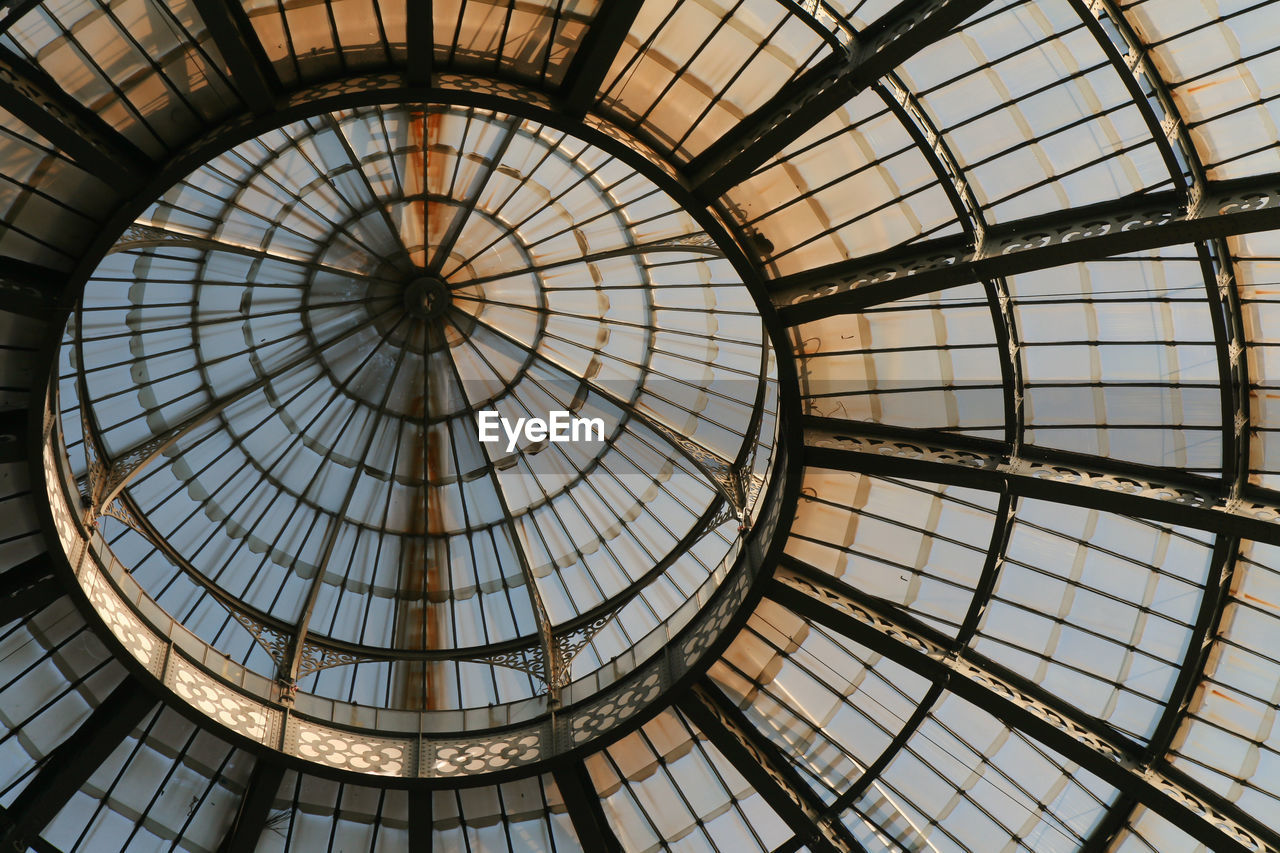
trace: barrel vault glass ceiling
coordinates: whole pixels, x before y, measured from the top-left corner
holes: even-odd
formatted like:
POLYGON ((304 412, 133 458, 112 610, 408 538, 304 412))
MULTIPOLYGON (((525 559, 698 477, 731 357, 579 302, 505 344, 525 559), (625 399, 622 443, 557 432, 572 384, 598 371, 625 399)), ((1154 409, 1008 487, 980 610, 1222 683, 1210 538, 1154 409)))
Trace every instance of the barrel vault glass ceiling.
POLYGON ((0 0, 0 847, 44 851, 985 851, 1280 851, 1280 3, 1173 0, 0 0), (605 439, 579 447, 480 445, 475 423, 485 407, 518 417, 560 408, 607 421, 605 439))

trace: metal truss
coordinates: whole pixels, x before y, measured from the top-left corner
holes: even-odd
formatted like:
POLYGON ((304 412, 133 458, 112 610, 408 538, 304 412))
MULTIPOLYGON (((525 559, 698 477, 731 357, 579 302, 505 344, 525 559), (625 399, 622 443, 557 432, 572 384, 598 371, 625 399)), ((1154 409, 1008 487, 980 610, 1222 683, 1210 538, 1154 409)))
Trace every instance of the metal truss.
MULTIPOLYGON (((982 208, 949 145, 924 107, 896 73, 890 72, 874 87, 931 164, 961 223, 966 240, 972 245, 982 245, 988 226, 982 208)), ((1007 280, 1002 276, 993 276, 983 282, 991 313, 1002 377, 1006 440, 1016 443, 1022 441, 1024 390, 1016 317, 1010 298, 1007 280)))
POLYGON ((984 7, 990 0, 905 0, 865 29, 848 50, 833 54, 799 76, 690 163, 686 172, 694 189, 705 198, 713 198, 745 180, 752 172, 888 72, 937 41, 965 19, 984 7))
MULTIPOLYGON (((1204 196, 1207 180, 1203 165, 1171 91, 1162 78, 1142 40, 1113 0, 1070 0, 1076 10, 1127 87, 1183 199, 1183 209, 1195 209, 1204 196)), ((1248 478, 1250 403, 1244 329, 1238 291, 1225 238, 1218 237, 1196 244, 1205 282, 1218 363, 1222 416, 1222 473, 1228 503, 1239 499, 1248 478)), ((1224 614, 1239 554, 1239 537, 1220 533, 1216 538, 1200 606, 1186 653, 1155 729, 1144 750, 1143 760, 1157 760, 1169 749, 1193 699, 1224 614)), ((1138 802, 1133 794, 1124 792, 1082 845, 1085 851, 1105 850, 1122 830, 1138 802)))
POLYGON ((970 246, 963 238, 940 238, 884 253, 871 260, 862 258, 775 280, 769 287, 784 322, 792 325, 993 278, 1190 242, 1280 228, 1280 173, 1209 185, 1196 207, 1183 209, 1178 191, 1148 194, 1101 205, 1073 209, 992 227, 979 247, 970 246))
POLYGON ((758 731, 734 704, 714 683, 704 676, 678 704, 680 709, 749 783, 810 850, 822 853, 840 853, 844 851, 866 851, 837 817, 824 814, 822 801, 777 746, 758 731))
POLYGON ((1280 834, 1175 769, 1144 759, 1138 746, 1048 691, 970 650, 954 650, 946 638, 888 602, 876 599, 792 560, 785 560, 766 590, 767 597, 932 680, 1011 727, 1022 732, 1123 792, 1213 850, 1241 853, 1275 853, 1280 850, 1280 834))
MULTIPOLYGON (((227 0, 193 0, 195 5, 230 72, 232 83, 250 110, 257 115, 269 114, 275 107, 279 83, 257 37, 247 19, 240 3, 227 0)), ((409 3, 411 8, 419 3, 409 3)))
POLYGON ((10 804, 7 816, 9 824, 0 826, 0 849, 25 850, 99 767, 156 705, 156 698, 130 677, 126 677, 77 729, 45 759, 39 770, 10 804))
POLYGON ((585 765, 579 762, 554 769, 553 774, 556 785, 562 797, 582 849, 604 853, 621 853, 623 848, 608 823, 601 805, 600 797, 595 789, 585 765))
POLYGON ((1280 495, 1267 490, 1254 490, 1247 499, 1230 497, 1230 487, 1219 480, 1178 471, 1042 447, 1023 447, 1015 454, 1007 443, 973 438, 929 430, 897 429, 855 422, 809 417, 804 422, 805 458, 809 465, 861 473, 952 484, 1081 506, 1272 543, 1280 545, 1280 495))
POLYGON ((1121 10, 1110 0, 1068 0, 1126 87, 1137 111, 1147 125, 1153 141, 1185 205, 1192 207, 1203 190, 1205 177, 1194 147, 1181 120, 1172 97, 1139 38, 1129 25, 1121 10))
POLYGON ((87 171, 103 176, 141 177, 150 165, 145 154, 93 112, 70 96, 47 74, 5 46, 0 45, 0 106, 36 131, 55 148, 63 152, 87 171))

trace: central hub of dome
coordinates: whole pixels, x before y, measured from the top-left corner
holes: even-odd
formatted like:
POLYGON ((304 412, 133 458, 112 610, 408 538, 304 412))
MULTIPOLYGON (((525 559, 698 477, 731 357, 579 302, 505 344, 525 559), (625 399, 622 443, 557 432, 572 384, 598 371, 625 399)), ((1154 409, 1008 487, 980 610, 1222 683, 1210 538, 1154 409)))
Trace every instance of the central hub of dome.
POLYGON ((451 299, 448 287, 440 278, 429 275, 421 275, 410 280, 404 289, 404 306, 406 311, 417 319, 427 321, 436 319, 445 313, 451 303, 451 299))
MULTIPOLYGON (((664 646, 680 641, 682 662, 724 627, 729 602, 746 597, 744 537, 756 535, 759 500, 772 471, 778 399, 770 339, 751 293, 696 217, 666 192, 670 174, 606 135, 596 145, 515 113, 439 105, 345 107, 249 140, 180 181, 140 215, 100 263, 68 328, 60 404, 76 498, 97 535, 137 586, 122 601, 148 595, 211 647, 251 674, 237 681, 302 719, 324 712, 337 722, 366 718, 347 705, 372 706, 399 731, 478 731, 541 719, 552 709, 586 709, 636 680, 650 696, 664 646), (239 186, 196 218, 174 201, 229 181, 239 186), (244 198, 273 198, 282 211, 271 220, 246 214, 244 198), (79 352, 124 370, 84 369, 79 352)), ((583 733, 613 723, 583 716, 583 733)))

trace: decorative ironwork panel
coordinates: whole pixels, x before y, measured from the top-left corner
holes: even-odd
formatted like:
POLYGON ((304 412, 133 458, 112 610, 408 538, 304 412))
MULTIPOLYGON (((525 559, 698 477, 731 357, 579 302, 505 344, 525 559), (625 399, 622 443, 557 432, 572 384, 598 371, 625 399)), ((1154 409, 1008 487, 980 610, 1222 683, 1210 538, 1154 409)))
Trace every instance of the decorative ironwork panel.
POLYGON ((460 659, 465 661, 503 667, 523 672, 546 683, 547 681, 545 652, 540 641, 536 641, 530 645, 501 652, 496 654, 465 658, 460 659))
POLYGON ((315 672, 332 667, 354 664, 371 660, 371 658, 348 651, 330 648, 307 641, 304 643, 302 655, 299 663, 298 678, 300 679, 315 672))
POLYGON ((291 640, 291 636, 264 624, 234 609, 229 609, 231 616, 252 635, 254 639, 268 654, 276 663, 279 669, 287 664, 291 640))
POLYGON ((285 723, 284 747, 287 752, 309 760, 340 769, 369 774, 395 777, 411 775, 415 766, 413 740, 356 733, 323 726, 290 714, 285 723))
POLYGON ((581 710, 575 712, 568 724, 569 735, 574 745, 587 743, 633 716, 656 699, 668 684, 669 680, 660 669, 653 669, 642 677, 611 693, 603 699, 594 701, 581 710))
POLYGON ((502 771, 534 762, 546 757, 548 751, 543 736, 543 729, 534 730, 524 729, 499 738, 436 742, 430 743, 430 754, 424 754, 425 765, 421 775, 432 777, 453 777, 502 771))
POLYGON ((131 655, 148 669, 155 669, 162 658, 165 645, 143 624, 115 590, 113 585, 97 565, 95 559, 91 556, 81 561, 78 579, 90 602, 107 627, 131 655))
POLYGON ((169 654, 169 662, 166 668, 164 683, 179 696, 204 713, 231 729, 263 744, 274 746, 279 729, 280 711, 255 701, 209 676, 197 665, 190 663, 179 653, 169 654))

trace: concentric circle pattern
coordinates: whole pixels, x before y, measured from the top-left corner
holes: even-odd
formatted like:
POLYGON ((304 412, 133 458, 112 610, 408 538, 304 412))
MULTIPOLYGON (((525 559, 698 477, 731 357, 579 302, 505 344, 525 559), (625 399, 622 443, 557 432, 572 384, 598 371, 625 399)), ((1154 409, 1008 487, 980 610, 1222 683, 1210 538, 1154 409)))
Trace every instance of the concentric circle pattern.
POLYGON ((124 507, 107 540, 144 590, 209 643, 258 672, 320 696, 387 708, 454 710, 529 700, 598 669, 655 631, 674 632, 690 617, 684 601, 705 598, 730 567, 769 462, 775 403, 770 346, 750 293, 695 220, 643 174, 568 134, 513 115, 459 107, 382 106, 318 115, 239 144, 178 182, 136 220, 92 274, 63 346, 68 372, 61 389, 65 431, 92 430, 91 447, 72 441, 71 456, 103 470, 86 481, 99 508, 124 507), (515 434, 512 424, 559 417, 555 434, 515 434))
POLYGON ((0 849, 66 853, 394 851, 704 853, 1280 853, 1280 1, 1247 0, 0 0, 0 849), (529 420, 561 412, 599 431, 560 443, 529 420))

